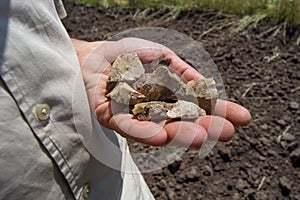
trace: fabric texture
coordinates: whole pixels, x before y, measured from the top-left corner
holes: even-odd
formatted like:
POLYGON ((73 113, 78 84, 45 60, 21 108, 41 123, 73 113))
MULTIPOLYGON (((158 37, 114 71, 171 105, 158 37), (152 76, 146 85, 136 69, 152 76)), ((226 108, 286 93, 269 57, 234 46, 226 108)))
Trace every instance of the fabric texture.
POLYGON ((92 115, 89 108, 84 85, 82 80, 79 63, 76 54, 69 37, 59 18, 65 17, 66 13, 60 0, 45 0, 41 1, 31 0, 22 1, 14 0, 3 0, 0 5, 9 5, 9 10, 0 14, 1 27, 6 26, 7 31, 0 31, 0 37, 5 39, 5 43, 0 48, 5 50, 1 56, 0 76, 1 74, 0 95, 0 166, 1 170, 0 183, 0 199, 154 199, 140 173, 127 173, 123 171, 126 166, 128 171, 138 171, 130 156, 123 153, 128 150, 126 140, 110 130, 105 129, 98 124, 93 123, 93 128, 85 126, 76 120, 92 115), (93 130, 89 135, 104 136, 115 146, 110 152, 106 148, 110 146, 99 140, 100 151, 110 153, 117 168, 113 168, 95 157, 87 151, 82 142, 81 132, 93 130), (36 110, 43 104, 50 106, 49 119, 40 121, 36 110), (81 96, 80 101, 74 98, 74 92, 81 96), (74 101, 80 106, 73 107, 74 101))

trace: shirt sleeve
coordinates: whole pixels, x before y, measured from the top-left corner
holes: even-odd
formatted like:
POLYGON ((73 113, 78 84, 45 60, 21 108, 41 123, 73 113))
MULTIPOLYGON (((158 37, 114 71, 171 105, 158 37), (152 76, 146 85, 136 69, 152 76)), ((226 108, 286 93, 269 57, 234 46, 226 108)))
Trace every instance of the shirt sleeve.
MULTIPOLYGON (((12 115, 10 119, 0 124, 0 155, 7 155, 5 159, 0 159, 0 169, 5 173, 0 175, 0 185, 6 185, 0 188, 0 199, 59 199, 74 199, 78 200, 93 199, 147 199, 142 196, 146 190, 145 195, 152 200, 152 195, 143 180, 140 173, 133 175, 124 172, 138 170, 129 156, 126 146, 126 141, 117 134, 100 126, 99 122, 91 123, 94 116, 90 109, 80 67, 76 53, 69 36, 60 19, 67 15, 61 0, 45 0, 41 1, 33 0, 2 0, 9 1, 9 16, 6 28, 5 45, 0 68, 0 78, 6 88, 0 87, 0 120, 12 115), (98 150, 93 154, 84 146, 85 136, 87 136, 86 141, 95 141, 86 145, 90 148, 94 145, 98 150), (71 197, 62 195, 66 187, 71 197), (128 160, 123 156, 124 152, 128 153, 128 160), (94 157, 102 153, 103 157, 94 157), (24 194, 32 195, 25 198, 24 194), (130 166, 125 170, 123 166, 130 166), (43 177, 38 175, 43 173, 43 177)), ((0 36, 5 35, 0 30, 0 36)))
MULTIPOLYGON (((81 128, 80 120, 76 125, 74 119, 83 119, 91 114, 77 56, 69 36, 60 20, 65 14, 61 0, 45 0, 41 1, 31 0, 22 1, 16 0, 9 0, 9 12, 6 41, 0 73, 1 78, 8 91, 0 102, 15 100, 15 107, 11 106, 18 116, 14 122, 7 121, 0 126, 0 155, 11 155, 5 160, 0 160, 0 167, 6 176, 0 175, 0 185, 3 180, 11 180, 5 189, 0 188, 0 197, 12 197, 7 199, 20 199, 17 197, 28 187, 26 194, 35 194, 36 199, 48 199, 50 190, 58 195, 51 196, 55 199, 62 199, 62 191, 56 189, 60 186, 64 188, 69 188, 75 200, 84 200, 89 194, 98 196, 103 192, 109 192, 117 197, 121 196, 123 183, 120 172, 110 168, 93 158, 81 142, 80 133, 77 128, 81 128), (49 185, 50 181, 58 180, 57 175, 65 183, 57 187, 50 187, 34 191, 36 184, 43 187, 49 185), (34 169, 43 169, 46 177, 53 177, 48 179, 38 176, 38 172, 34 176, 34 169), (9 125, 15 126, 19 135, 5 129, 9 125), (74 90, 82 98, 80 102, 73 98, 74 90), (75 100, 80 106, 73 109, 72 105, 75 100), (32 155, 27 157, 21 155, 19 149, 27 155, 32 155), (5 146, 20 147, 13 150, 5 146), (31 158, 30 162, 25 162, 27 158, 31 158), (23 168, 23 171, 19 170, 18 166, 23 168), (26 179, 28 182, 18 182, 26 179), (23 126, 17 125, 22 122, 23 126), (25 134, 28 138, 23 139, 25 134), (41 160, 42 157, 48 161, 41 160), (12 143, 9 143, 12 137, 12 143), (43 154, 47 156, 38 156, 43 154)), ((0 119, 9 113, 5 108, 4 104, 0 103, 0 119)), ((115 152, 121 157, 121 152, 115 152)), ((121 158, 118 164, 121 165, 121 158)), ((34 199, 29 197, 24 199, 34 199)))
POLYGON ((65 9, 62 1, 60 0, 54 0, 55 6, 58 14, 61 19, 65 18, 67 15, 67 13, 65 9))

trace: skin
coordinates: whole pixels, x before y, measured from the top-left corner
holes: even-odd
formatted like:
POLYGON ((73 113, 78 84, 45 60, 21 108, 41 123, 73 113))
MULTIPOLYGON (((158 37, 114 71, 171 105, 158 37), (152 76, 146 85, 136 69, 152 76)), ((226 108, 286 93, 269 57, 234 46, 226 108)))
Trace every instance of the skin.
POLYGON ((207 138, 218 140, 224 142, 229 141, 233 136, 234 130, 234 126, 244 126, 248 125, 251 119, 251 115, 247 109, 233 102, 222 100, 218 100, 215 108, 215 115, 202 116, 194 122, 168 121, 157 123, 145 121, 139 121, 130 114, 126 113, 118 113, 118 105, 105 97, 106 89, 106 83, 111 66, 115 59, 121 54, 133 52, 137 53, 142 62, 146 64, 161 56, 171 59, 170 67, 172 68, 186 80, 201 79, 205 78, 201 74, 178 57, 176 54, 166 47, 156 43, 136 38, 127 38, 114 42, 87 42, 75 39, 71 39, 77 53, 78 57, 80 63, 90 105, 94 112, 100 124, 119 133, 122 137, 129 138, 142 143, 155 146, 162 146, 169 143, 186 147, 193 147, 200 148, 207 138))

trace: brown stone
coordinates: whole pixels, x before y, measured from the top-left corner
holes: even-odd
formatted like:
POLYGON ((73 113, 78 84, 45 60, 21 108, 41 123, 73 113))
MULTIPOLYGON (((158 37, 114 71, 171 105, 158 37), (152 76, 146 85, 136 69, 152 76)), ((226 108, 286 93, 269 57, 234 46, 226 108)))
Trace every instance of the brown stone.
POLYGON ((136 91, 132 88, 126 83, 122 82, 118 83, 117 84, 110 93, 105 96, 114 100, 118 103, 128 105, 135 105, 135 104, 143 102, 143 101, 145 98, 146 97, 142 94, 136 91))
POLYGON ((207 114, 211 114, 215 105, 218 95, 215 82, 212 78, 208 78, 210 79, 193 80, 188 82, 187 85, 186 90, 186 94, 187 96, 191 96, 197 98, 199 107, 203 108, 206 112, 207 114))
POLYGON ((131 53, 129 54, 123 54, 118 57, 117 58, 113 64, 112 68, 109 75, 107 83, 107 90, 110 91, 114 88, 117 82, 123 82, 132 83, 136 81, 145 71, 143 66, 141 62, 136 53, 131 53))
MULTIPOLYGON (((172 99, 175 100, 180 99, 180 97, 185 96, 186 90, 186 85, 177 74, 171 72, 166 66, 160 65, 154 72, 141 78, 143 80, 138 80, 138 82, 135 87, 139 90, 149 86, 155 86, 156 89, 151 91, 157 94, 145 94, 146 98, 149 96, 148 99, 156 101, 155 100, 162 98, 166 98, 166 96, 172 94, 172 99), (167 90, 169 91, 165 94, 166 93, 160 93, 160 91, 165 91, 167 90), (153 99, 149 98, 154 95, 157 99, 153 99), (178 98, 174 98, 175 95, 178 98)), ((149 89, 145 89, 146 91, 148 90, 149 92, 149 89)))
POLYGON ((148 67, 147 74, 136 53, 122 55, 117 58, 112 67, 107 83, 107 89, 110 93, 105 96, 114 100, 118 103, 123 104, 130 105, 132 109, 132 113, 140 120, 174 119, 192 119, 206 114, 211 114, 218 95, 215 82, 212 78, 200 80, 192 80, 187 83, 169 68, 170 60, 165 58, 159 58, 152 62, 148 67))
POLYGON ((132 112, 139 120, 148 121, 162 119, 192 119, 197 118, 202 115, 205 115, 205 111, 195 104, 190 102, 184 101, 179 101, 175 103, 169 103, 158 101, 150 101, 152 102, 147 102, 136 104, 133 109, 132 112))
POLYGON ((167 113, 168 118, 173 119, 179 118, 184 119, 192 119, 200 117, 198 116, 202 116, 206 115, 206 112, 197 105, 191 102, 183 101, 181 100, 174 104, 174 105, 171 110, 170 109, 167 113))
POLYGON ((173 104, 167 103, 159 101, 151 101, 153 102, 148 102, 137 104, 135 105, 133 110, 132 111, 133 114, 140 120, 144 121, 148 121, 162 119, 167 119, 167 112, 175 105, 173 104))
POLYGON ((173 102, 177 101, 177 97, 176 96, 171 90, 166 87, 159 84, 144 84, 139 88, 139 92, 146 95, 145 100, 146 101, 158 101, 173 102))
POLYGON ((171 62, 171 60, 163 57, 161 57, 153 61, 150 65, 150 69, 147 71, 151 72, 155 71, 159 66, 169 66, 169 65, 171 62))

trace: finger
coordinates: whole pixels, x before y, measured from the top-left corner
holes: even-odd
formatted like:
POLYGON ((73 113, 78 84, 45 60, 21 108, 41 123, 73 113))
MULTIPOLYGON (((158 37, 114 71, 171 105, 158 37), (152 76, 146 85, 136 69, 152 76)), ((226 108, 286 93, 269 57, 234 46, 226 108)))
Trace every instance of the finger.
POLYGON ((105 44, 106 49, 105 56, 107 60, 111 63, 114 62, 117 57, 121 54, 128 53, 133 53, 131 52, 137 53, 139 57, 144 63, 148 62, 149 63, 161 56, 163 51, 171 51, 171 50, 164 46, 160 44, 146 40, 138 38, 124 38, 122 39, 112 43, 108 42, 105 44))
MULTIPOLYGON (((116 43, 117 49, 119 49, 119 54, 126 52, 133 52, 137 53, 137 54, 144 64, 145 63, 149 63, 156 59, 160 57, 164 57, 170 59, 171 61, 170 67, 174 69, 177 73, 181 74, 182 78, 183 78, 188 81, 198 79, 203 79, 204 77, 195 69, 189 65, 185 62, 171 50, 168 48, 160 44, 153 42, 137 38, 125 38, 121 40, 120 40, 116 43)), ((107 59, 113 62, 115 57, 115 55, 114 57, 107 59)))
POLYGON ((234 127, 231 122, 230 122, 224 118, 217 116, 211 116, 207 115, 209 116, 203 116, 198 119, 197 122, 200 126, 204 127, 208 134, 208 138, 214 140, 218 140, 224 142, 228 141, 233 137, 234 131, 234 127))
POLYGON ((120 113, 113 116, 110 123, 112 124, 114 130, 116 131, 124 137, 133 139, 136 141, 146 144, 154 146, 162 146, 166 144, 167 142, 167 134, 164 128, 160 125, 152 122, 146 121, 140 121, 136 119, 133 119, 131 114, 120 113))
POLYGON ((214 114, 219 116, 224 117, 228 120, 234 125, 239 126, 244 126, 249 124, 251 120, 251 115, 249 111, 245 108, 235 103, 228 101, 218 99, 215 108, 215 112, 214 114))
POLYGON ((169 52, 164 56, 171 60, 171 62, 170 67, 175 70, 178 74, 180 74, 183 79, 187 81, 202 79, 204 79, 204 76, 202 75, 195 69, 185 62, 173 52, 169 52))
POLYGON ((101 42, 101 46, 96 42, 89 54, 88 58, 85 58, 83 63, 84 67, 87 71, 92 72, 100 73, 104 71, 109 68, 111 63, 113 63, 118 56, 123 53, 128 53, 133 52, 137 53, 139 57, 143 63, 149 63, 156 59, 160 57, 165 57, 171 60, 170 68, 171 67, 187 81, 198 79, 203 79, 204 77, 195 69, 186 63, 171 50, 168 48, 160 44, 138 38, 125 38, 116 42, 104 41, 106 42, 101 42))
POLYGON ((169 49, 160 49, 151 48, 147 49, 139 49, 141 50, 136 52, 141 59, 143 63, 148 63, 160 57, 163 57, 168 59, 171 61, 170 65, 170 69, 171 68, 185 80, 187 81, 200 79, 204 79, 204 76, 203 76, 195 69, 185 62, 178 56, 172 51, 169 49))
POLYGON ((168 142, 172 145, 177 145, 185 147, 195 147, 200 148, 202 144, 206 141, 207 135, 206 130, 202 127, 195 123, 191 122, 188 122, 174 121, 170 123, 167 123, 164 127, 167 132, 168 136, 168 142))
POLYGON ((137 119, 133 119, 133 115, 126 113, 121 113, 117 111, 124 108, 118 104, 108 101, 98 106, 95 111, 96 116, 98 116, 98 120, 101 124, 110 129, 114 130, 124 137, 133 139, 139 142, 154 146, 161 146, 167 144, 167 136, 166 132, 163 128, 163 125, 161 125, 146 121, 138 121, 137 119))

